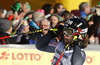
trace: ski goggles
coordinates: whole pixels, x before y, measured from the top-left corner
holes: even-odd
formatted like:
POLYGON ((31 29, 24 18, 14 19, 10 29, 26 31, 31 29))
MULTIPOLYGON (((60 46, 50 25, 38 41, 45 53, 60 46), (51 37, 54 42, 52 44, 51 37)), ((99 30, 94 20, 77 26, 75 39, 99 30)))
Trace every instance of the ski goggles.
POLYGON ((63 34, 65 34, 69 36, 72 36, 74 32, 74 29, 70 28, 64 28, 63 30, 63 34))

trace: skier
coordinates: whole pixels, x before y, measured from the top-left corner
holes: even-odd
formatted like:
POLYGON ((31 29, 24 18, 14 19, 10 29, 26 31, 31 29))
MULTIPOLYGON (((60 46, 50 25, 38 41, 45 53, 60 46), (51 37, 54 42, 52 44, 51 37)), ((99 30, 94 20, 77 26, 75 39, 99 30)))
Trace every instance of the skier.
POLYGON ((40 39, 39 40, 36 44, 36 48, 42 51, 50 52, 55 53, 53 60, 52 65, 83 65, 85 61, 86 57, 85 51, 83 50, 86 46, 86 37, 87 29, 85 20, 82 19, 76 16, 73 17, 67 21, 65 23, 64 27, 60 25, 58 27, 58 31, 50 31, 44 36, 40 39), (59 42, 60 43, 56 46, 50 46, 49 43, 51 39, 55 37, 60 33, 62 32, 63 30, 63 40, 59 42))

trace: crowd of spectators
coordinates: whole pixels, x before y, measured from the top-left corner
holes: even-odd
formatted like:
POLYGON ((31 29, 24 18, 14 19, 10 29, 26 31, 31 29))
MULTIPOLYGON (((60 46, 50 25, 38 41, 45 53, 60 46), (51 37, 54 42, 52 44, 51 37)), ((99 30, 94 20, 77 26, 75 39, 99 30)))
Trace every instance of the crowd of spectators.
MULTIPOLYGON (((91 44, 100 44, 100 4, 98 4, 93 8, 91 8, 89 4, 86 2, 84 2, 80 3, 79 7, 79 11, 78 9, 76 10, 71 10, 71 12, 69 11, 65 8, 64 8, 63 4, 59 3, 57 3, 53 6, 52 4, 45 4, 40 8, 42 9, 35 10, 31 10, 31 7, 28 2, 23 2, 25 3, 20 2, 16 2, 11 5, 11 9, 12 10, 8 11, 5 9, 1 7, 0 8, 0 38, 1 36, 0 40, 0 44, 2 45, 7 44, 36 44, 36 43, 42 36, 47 34, 49 30, 54 28, 58 28, 60 24, 61 25, 64 26, 64 23, 68 20, 74 16, 78 16, 79 17, 83 20, 88 21, 83 23, 87 23, 88 29, 87 38, 88 36, 88 42, 86 43, 91 44), (32 32, 38 30, 42 29, 41 30, 45 29, 44 30, 44 31, 35 33, 27 34, 31 31, 32 32), (8 38, 1 38, 4 37, 8 37, 6 36, 11 36, 8 38), (12 36, 14 37, 11 37, 12 36)), ((59 36, 51 40, 50 42, 58 42, 62 40, 62 38, 63 34, 61 34, 63 33, 59 34, 59 36)))

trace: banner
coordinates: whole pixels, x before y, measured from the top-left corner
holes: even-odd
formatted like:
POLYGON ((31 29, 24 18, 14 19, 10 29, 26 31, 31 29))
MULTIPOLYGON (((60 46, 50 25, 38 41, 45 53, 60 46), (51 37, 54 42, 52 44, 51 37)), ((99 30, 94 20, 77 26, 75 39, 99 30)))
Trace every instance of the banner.
POLYGON ((87 55, 85 65, 100 65, 100 62, 99 64, 100 60, 99 62, 100 58, 100 51, 86 51, 86 57, 87 55))
MULTIPOLYGON (((54 53, 49 53, 37 50, 38 49, 15 49, 11 48, 13 49, 9 48, 0 48, 0 65, 51 65, 51 63, 53 59, 54 53)), ((99 61, 100 57, 99 54, 100 56, 100 52, 96 51, 86 51, 86 55, 87 55, 85 63, 85 65, 100 65, 99 61)))
POLYGON ((54 55, 55 54, 40 51, 35 49, 0 49, 1 50, 0 53, 0 65, 51 65, 52 59, 54 55))

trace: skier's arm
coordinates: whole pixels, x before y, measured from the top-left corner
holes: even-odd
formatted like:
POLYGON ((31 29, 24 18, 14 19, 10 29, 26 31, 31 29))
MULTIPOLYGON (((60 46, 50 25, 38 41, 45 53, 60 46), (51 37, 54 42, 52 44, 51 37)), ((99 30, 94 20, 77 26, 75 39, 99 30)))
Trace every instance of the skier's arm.
POLYGON ((50 52, 54 53, 55 51, 55 47, 54 46, 50 46, 48 45, 52 38, 54 38, 54 34, 53 36, 52 33, 55 34, 52 32, 50 32, 45 35, 40 39, 38 41, 36 44, 36 48, 42 51, 50 52))
POLYGON ((59 35, 57 34, 60 34, 63 30, 63 26, 61 25, 57 25, 59 26, 54 27, 58 29, 58 31, 50 31, 44 36, 39 40, 38 41, 36 44, 36 48, 43 51, 50 52, 55 52, 55 47, 54 46, 50 46, 48 45, 51 40, 52 39, 57 36, 59 35))

